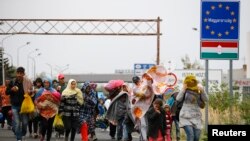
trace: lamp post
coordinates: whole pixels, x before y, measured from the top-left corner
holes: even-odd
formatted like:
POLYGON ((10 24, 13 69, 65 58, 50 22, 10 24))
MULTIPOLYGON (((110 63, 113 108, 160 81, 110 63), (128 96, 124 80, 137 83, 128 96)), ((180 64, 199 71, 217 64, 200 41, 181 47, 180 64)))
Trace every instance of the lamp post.
POLYGON ((36 49, 28 53, 27 58, 27 70, 28 72, 26 73, 29 73, 29 56, 33 53, 38 51, 40 50, 36 48, 36 49))
POLYGON ((66 70, 69 69, 69 63, 68 65, 67 63, 66 68, 62 69, 60 73, 62 73, 66 70))
POLYGON ((17 68, 19 65, 19 55, 20 49, 24 48, 25 47, 31 43, 29 42, 25 42, 27 43, 23 45, 19 47, 18 46, 17 55, 17 68))
POLYGON ((48 63, 45 64, 48 65, 50 68, 51 80, 52 78, 52 65, 48 63))
POLYGON ((33 62, 33 79, 35 79, 36 75, 36 64, 35 57, 37 57, 41 55, 41 53, 38 53, 37 56, 33 57, 29 56, 27 57, 30 58, 33 62))
POLYGON ((4 47, 4 41, 10 37, 14 35, 15 35, 17 34, 12 34, 10 35, 9 35, 5 37, 1 40, 1 46, 4 47))
POLYGON ((68 64, 65 66, 61 67, 56 65, 57 68, 54 69, 59 73, 63 73, 65 70, 69 69, 69 64, 68 64))
MULTIPOLYGON (((11 34, 11 35, 4 37, 1 41, 1 47, 0 47, 2 54, 1 60, 2 62, 2 79, 3 83, 2 81, 3 85, 5 85, 5 75, 4 62, 3 63, 4 57, 3 58, 4 54, 4 41, 8 38, 16 34, 11 34)), ((3 23, 0 24, 1 26, 3 23)))

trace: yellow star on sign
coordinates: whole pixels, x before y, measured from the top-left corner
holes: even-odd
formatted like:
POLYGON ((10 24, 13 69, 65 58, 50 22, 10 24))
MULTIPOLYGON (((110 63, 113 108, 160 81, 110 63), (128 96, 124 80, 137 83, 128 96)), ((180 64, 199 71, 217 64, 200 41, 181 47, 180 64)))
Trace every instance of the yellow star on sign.
POLYGON ((209 15, 210 13, 210 11, 206 11, 206 15, 209 15))
POLYGON ((234 18, 233 21, 235 23, 238 21, 234 18))
POLYGON ((228 6, 226 6, 226 10, 229 10, 231 8, 228 6))
POLYGON ((220 33, 218 33, 218 37, 221 37, 223 35, 220 33))
POLYGON ((230 29, 233 30, 234 30, 234 26, 231 26, 230 29))
POLYGON ((210 27, 209 25, 206 25, 206 26, 207 31, 210 27))
POLYGON ((210 32, 212 36, 213 35, 216 33, 213 31, 210 32))
POLYGON ((232 11, 231 14, 232 16, 235 15, 234 11, 232 11))
POLYGON ((229 32, 227 31, 226 30, 225 35, 229 35, 229 32))
POLYGON ((207 22, 209 20, 206 18, 205 17, 204 22, 207 22))
POLYGON ((222 8, 222 4, 221 3, 217 6, 220 8, 222 8))
POLYGON ((215 6, 211 6, 211 9, 214 10, 215 8, 215 6))

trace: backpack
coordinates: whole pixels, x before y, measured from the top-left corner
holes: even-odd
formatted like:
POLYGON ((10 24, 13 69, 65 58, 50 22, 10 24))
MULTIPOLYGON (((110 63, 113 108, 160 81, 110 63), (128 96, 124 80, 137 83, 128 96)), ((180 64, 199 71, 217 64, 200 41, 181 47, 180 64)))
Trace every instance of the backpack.
POLYGON ((185 91, 182 101, 181 99, 181 101, 177 101, 176 98, 179 92, 176 92, 171 95, 171 99, 174 99, 173 103, 171 107, 171 112, 174 117, 174 114, 176 118, 179 122, 179 117, 180 111, 183 105, 186 93, 185 91))

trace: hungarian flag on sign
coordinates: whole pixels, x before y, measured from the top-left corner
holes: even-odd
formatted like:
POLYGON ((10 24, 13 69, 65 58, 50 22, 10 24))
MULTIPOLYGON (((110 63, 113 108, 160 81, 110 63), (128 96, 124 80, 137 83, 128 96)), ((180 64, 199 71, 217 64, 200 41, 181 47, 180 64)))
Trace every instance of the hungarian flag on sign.
POLYGON ((238 41, 201 41, 201 53, 200 55, 201 59, 219 59, 223 60, 223 59, 227 60, 227 59, 231 60, 235 60, 239 58, 238 51, 238 41))

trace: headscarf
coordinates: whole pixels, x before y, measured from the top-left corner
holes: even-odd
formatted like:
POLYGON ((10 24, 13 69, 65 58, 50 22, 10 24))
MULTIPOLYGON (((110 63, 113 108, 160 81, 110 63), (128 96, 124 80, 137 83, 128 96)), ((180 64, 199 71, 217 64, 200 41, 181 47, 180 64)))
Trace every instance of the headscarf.
POLYGON ((94 90, 97 88, 97 84, 95 83, 90 83, 90 87, 94 90))
POLYGON ((198 82, 195 76, 193 75, 189 75, 185 77, 187 78, 184 79, 184 84, 188 85, 187 86, 187 89, 189 89, 193 91, 198 92, 199 91, 198 88, 198 82))
POLYGON ((81 106, 83 103, 83 97, 82 93, 80 89, 76 87, 73 89, 71 88, 71 84, 72 82, 76 82, 77 83, 75 79, 70 79, 68 82, 66 89, 62 92, 62 96, 68 97, 69 96, 77 94, 76 95, 77 101, 78 101, 81 106))
POLYGON ((86 81, 87 82, 84 82, 82 87, 81 90, 83 93, 84 93, 87 87, 90 87, 90 82, 86 81))
POLYGON ((48 88, 42 87, 44 88, 38 89, 40 90, 36 93, 35 98, 36 99, 40 96, 41 96, 44 91, 44 90, 51 91, 49 92, 53 93, 57 91, 53 88, 52 81, 50 78, 44 78, 43 80, 43 84, 45 81, 48 81, 50 85, 49 86, 48 88))
POLYGON ((110 92, 123 85, 124 83, 124 81, 122 80, 111 80, 108 82, 109 83, 104 86, 105 90, 108 90, 106 91, 110 92))

